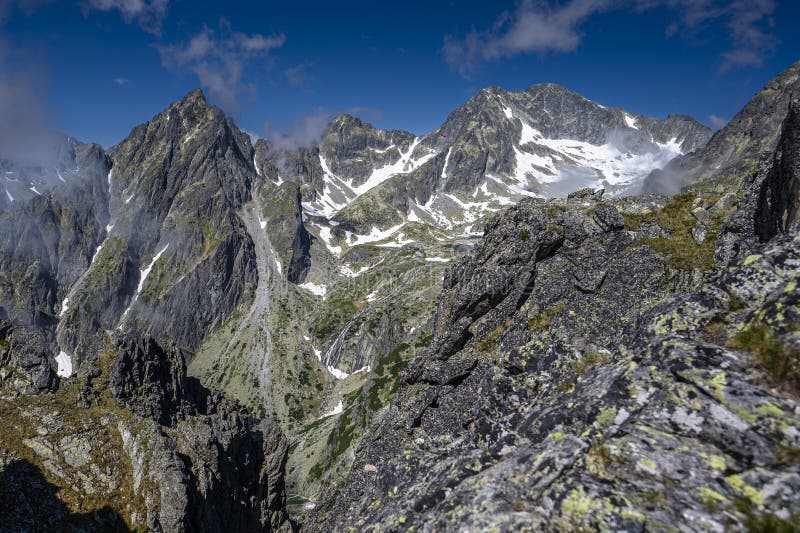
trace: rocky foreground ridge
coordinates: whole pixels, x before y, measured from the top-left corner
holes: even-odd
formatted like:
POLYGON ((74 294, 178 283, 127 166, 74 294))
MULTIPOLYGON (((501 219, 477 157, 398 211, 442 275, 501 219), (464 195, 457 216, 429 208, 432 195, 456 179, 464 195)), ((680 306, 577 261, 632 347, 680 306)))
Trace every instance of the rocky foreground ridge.
POLYGON ((307 525, 309 531, 492 530, 791 530, 800 521, 800 290, 800 238, 797 209, 800 204, 800 101, 794 100, 782 126, 777 148, 736 193, 719 194, 715 181, 701 182, 660 206, 657 196, 604 201, 601 193, 586 190, 559 201, 525 200, 487 224, 483 242, 446 272, 430 349, 412 362, 394 399, 359 444, 351 472, 339 488, 331 489, 307 525))

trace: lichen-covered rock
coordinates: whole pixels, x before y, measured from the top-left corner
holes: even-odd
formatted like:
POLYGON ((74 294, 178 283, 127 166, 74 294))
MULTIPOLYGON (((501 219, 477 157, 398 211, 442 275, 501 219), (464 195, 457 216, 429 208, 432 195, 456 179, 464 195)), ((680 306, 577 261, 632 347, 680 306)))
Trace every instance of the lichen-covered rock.
POLYGON ((289 445, 279 427, 270 421, 250 421, 238 404, 202 387, 195 379, 187 378, 183 353, 174 349, 163 349, 151 339, 110 338, 90 360, 94 368, 79 379, 66 380, 55 393, 38 395, 34 401, 18 394, 15 362, 26 357, 28 347, 12 342, 18 331, 13 329, 8 347, 4 343, 0 374, 11 378, 0 381, 0 493, 11 487, 20 494, 7 500, 21 506, 0 517, 0 530, 39 531, 49 529, 80 531, 138 528, 167 532, 200 531, 274 531, 291 528, 286 511, 284 474, 289 445), (40 493, 43 501, 30 499, 40 493))
MULTIPOLYGON (((12 367, 19 372, 17 386, 19 392, 34 393, 55 390, 59 384, 54 361, 41 330, 31 327, 22 327, 14 328, 9 322, 0 320, 0 367, 12 367)), ((2 379, 7 379, 10 375, 2 379)))
POLYGON ((367 433, 358 447, 353 468, 340 486, 331 489, 306 525, 312 531, 417 529, 422 530, 661 529, 718 530, 792 523, 800 514, 798 452, 800 409, 795 400, 798 355, 796 335, 800 240, 796 232, 775 239, 753 255, 707 276, 705 284, 679 282, 661 255, 595 213, 604 206, 592 199, 572 204, 524 202, 487 227, 484 244, 450 271, 447 279, 464 281, 465 286, 446 281, 432 349, 413 361, 393 402, 367 433), (508 268, 532 270, 525 297, 485 299, 468 287, 473 274, 502 281, 508 268), (521 240, 520 230, 543 225, 562 235, 563 243, 536 261, 534 251, 550 242, 547 233, 530 232, 532 243, 521 240), (479 328, 475 317, 495 315, 491 328, 479 328), (595 228, 589 232, 565 231, 567 227, 595 228), (493 257, 508 259, 492 270, 493 257), (453 330, 460 342, 447 342, 453 330), (478 331, 473 339, 460 331, 478 331))
POLYGON ((151 338, 142 339, 127 337, 120 340, 115 348, 117 355, 110 367, 109 386, 115 398, 133 412, 141 417, 150 418, 162 425, 169 425, 183 407, 183 396, 187 388, 185 358, 182 352, 175 348, 164 350, 151 338))

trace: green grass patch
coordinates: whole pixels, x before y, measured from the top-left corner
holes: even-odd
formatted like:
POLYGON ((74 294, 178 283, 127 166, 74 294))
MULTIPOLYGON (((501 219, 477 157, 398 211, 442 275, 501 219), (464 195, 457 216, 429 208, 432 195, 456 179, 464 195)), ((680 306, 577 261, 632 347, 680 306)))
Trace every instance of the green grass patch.
POLYGON ((777 385, 786 386, 796 393, 800 393, 800 354, 797 350, 783 344, 767 325, 762 323, 752 323, 733 337, 728 343, 731 347, 749 352, 763 367, 773 382, 777 385))
POLYGON ((696 196, 690 193, 685 193, 673 197, 661 210, 640 214, 630 214, 624 215, 626 229, 636 231, 646 224, 655 222, 668 233, 670 237, 643 239, 638 242, 648 245, 663 256, 672 267, 682 270, 690 270, 697 269, 704 272, 713 269, 715 247, 718 231, 723 215, 711 213, 709 221, 706 225, 707 235, 703 244, 697 244, 691 233, 697 222, 691 213, 696 196))
POLYGON ((609 354, 596 351, 590 351, 585 353, 583 357, 574 364, 573 369, 577 374, 584 374, 592 368, 610 360, 609 354))
POLYGON ((486 338, 479 342, 475 345, 476 349, 481 352, 488 355, 495 349, 503 334, 511 324, 511 320, 507 320, 502 324, 498 326, 487 335, 486 338))
POLYGON ((528 320, 528 329, 531 331, 537 331, 545 329, 549 327, 555 317, 563 312, 567 306, 564 302, 555 306, 546 309, 537 315, 528 320))
POLYGON ((332 296, 326 303, 326 307, 315 319, 312 326, 312 331, 314 336, 319 339, 326 338, 338 332, 350 318, 358 312, 356 304, 350 299, 339 296, 332 296))

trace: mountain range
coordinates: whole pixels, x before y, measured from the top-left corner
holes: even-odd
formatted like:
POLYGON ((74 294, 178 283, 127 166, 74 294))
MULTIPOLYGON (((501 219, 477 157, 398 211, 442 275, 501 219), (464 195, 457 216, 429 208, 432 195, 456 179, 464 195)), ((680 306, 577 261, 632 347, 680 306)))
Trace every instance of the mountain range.
POLYGON ((797 214, 800 203, 800 63, 778 75, 717 133, 683 114, 661 120, 602 106, 556 84, 539 84, 515 93, 492 87, 480 91, 428 135, 381 130, 347 114, 332 119, 315 146, 289 148, 249 137, 196 89, 108 149, 53 134, 51 151, 35 162, 0 160, 0 406, 0 474, 5 514, 20 530, 138 528, 166 531, 408 529, 719 529, 790 523, 800 515, 798 372, 797 214))

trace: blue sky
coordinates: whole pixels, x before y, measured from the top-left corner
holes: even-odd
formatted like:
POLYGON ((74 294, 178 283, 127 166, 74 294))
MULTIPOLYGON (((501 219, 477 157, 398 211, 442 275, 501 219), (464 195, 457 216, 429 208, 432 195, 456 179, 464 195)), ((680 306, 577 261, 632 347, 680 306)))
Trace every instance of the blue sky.
POLYGON ((380 127, 404 129, 421 135, 437 127, 454 109, 483 87, 495 85, 514 91, 542 81, 560 83, 600 103, 661 118, 670 113, 687 113, 712 126, 732 117, 758 89, 787 66, 800 59, 800 8, 794 0, 584 0, 496 2, 477 1, 333 2, 211 2, 180 0, 0 0, 0 97, 0 121, 23 121, 27 114, 80 139, 109 146, 123 139, 134 125, 145 121, 196 86, 203 87, 210 100, 224 108, 244 129, 263 136, 285 131, 301 142, 311 139, 331 115, 347 111, 380 127))

